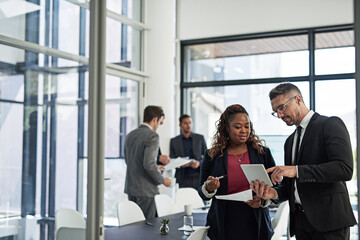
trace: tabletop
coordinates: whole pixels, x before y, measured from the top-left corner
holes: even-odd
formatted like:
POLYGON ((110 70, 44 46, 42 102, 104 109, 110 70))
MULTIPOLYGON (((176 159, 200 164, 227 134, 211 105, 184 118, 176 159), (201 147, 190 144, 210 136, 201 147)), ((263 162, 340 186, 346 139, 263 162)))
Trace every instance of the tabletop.
MULTIPOLYGON (((119 227, 109 228, 105 229, 105 240, 115 240, 121 239, 125 240, 129 239, 134 240, 141 240, 145 239, 149 240, 156 239, 185 239, 188 237, 183 234, 183 231, 177 229, 183 226, 183 220, 184 212, 174 214, 157 218, 153 218, 119 227), (160 232, 161 223, 159 222, 164 218, 169 219, 169 233, 165 235, 161 235, 160 232), (145 224, 149 222, 151 224, 145 224)), ((205 226, 207 213, 193 213, 194 222, 194 226, 205 226)))

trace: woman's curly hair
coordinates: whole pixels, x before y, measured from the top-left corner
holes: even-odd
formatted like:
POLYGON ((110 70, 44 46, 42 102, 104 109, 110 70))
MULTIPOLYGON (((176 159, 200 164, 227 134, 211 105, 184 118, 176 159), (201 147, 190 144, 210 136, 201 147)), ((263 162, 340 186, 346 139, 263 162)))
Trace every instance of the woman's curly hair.
MULTIPOLYGON (((216 155, 220 154, 219 157, 223 156, 223 150, 229 146, 230 142, 229 136, 230 122, 234 119, 236 114, 241 113, 245 113, 249 117, 248 113, 244 107, 238 104, 234 104, 227 107, 225 111, 221 114, 220 118, 216 124, 217 128, 214 136, 212 146, 208 152, 209 156, 213 159, 216 155)), ((262 145, 266 142, 258 137, 255 133, 252 122, 250 120, 250 134, 248 139, 245 143, 251 144, 252 147, 257 150, 259 154, 263 154, 264 152, 262 145)))

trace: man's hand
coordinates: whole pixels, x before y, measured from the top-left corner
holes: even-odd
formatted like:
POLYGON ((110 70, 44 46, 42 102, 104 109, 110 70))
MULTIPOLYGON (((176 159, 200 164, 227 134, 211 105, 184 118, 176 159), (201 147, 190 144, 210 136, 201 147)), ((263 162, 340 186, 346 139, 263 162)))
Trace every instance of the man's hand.
POLYGON ((246 201, 245 203, 249 205, 250 207, 255 208, 259 208, 261 204, 261 198, 258 196, 253 196, 253 199, 251 200, 246 201))
POLYGON ((167 165, 170 161, 170 160, 169 156, 165 155, 160 155, 159 158, 159 163, 160 161, 163 165, 167 165))
POLYGON ((277 197, 277 193, 276 190, 267 185, 264 184, 264 182, 261 182, 261 185, 257 179, 254 184, 253 180, 252 182, 251 180, 250 187, 254 192, 255 192, 257 196, 263 199, 274 199, 277 197))
POLYGON ((207 181, 205 183, 205 187, 208 192, 211 193, 215 191, 216 188, 217 190, 220 186, 220 182, 218 178, 214 178, 213 176, 209 176, 207 179, 207 181))
POLYGON ((166 177, 163 182, 164 185, 168 187, 172 186, 171 185, 171 179, 167 177, 166 177))
POLYGON ((194 161, 191 161, 190 165, 193 169, 197 169, 200 165, 200 162, 196 160, 192 160, 194 161))
POLYGON ((271 176, 271 180, 274 185, 275 185, 279 182, 281 182, 283 177, 293 178, 297 176, 296 166, 277 166, 267 169, 267 173, 272 173, 271 176))

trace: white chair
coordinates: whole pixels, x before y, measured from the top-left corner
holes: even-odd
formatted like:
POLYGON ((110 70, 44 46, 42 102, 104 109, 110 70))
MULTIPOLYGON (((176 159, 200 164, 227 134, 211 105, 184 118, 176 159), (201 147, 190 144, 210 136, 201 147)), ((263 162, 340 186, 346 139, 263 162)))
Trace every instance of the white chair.
POLYGON ((206 240, 207 238, 207 233, 210 227, 208 226, 204 227, 200 227, 195 230, 187 239, 188 240, 206 240))
POLYGON ((73 209, 60 209, 56 211, 55 216, 55 231, 56 239, 59 240, 85 240, 85 233, 86 225, 85 221, 83 217, 80 213, 73 209))
POLYGON ((272 240, 280 240, 283 235, 287 235, 288 224, 289 214, 289 206, 288 201, 284 201, 286 202, 282 202, 279 206, 274 217, 271 222, 272 222, 273 229, 274 231, 274 235, 272 236, 272 240))
POLYGON ((180 212, 182 212, 178 210, 173 199, 171 199, 168 195, 164 194, 157 194, 159 195, 155 195, 155 201, 158 217, 160 217, 176 213, 180 212))
POLYGON ((125 201, 123 202, 119 202, 117 206, 117 211, 119 226, 125 225, 131 223, 145 220, 144 214, 143 213, 141 209, 135 202, 131 201, 125 201))
POLYGON ((179 210, 184 211, 184 205, 191 204, 193 209, 198 208, 204 207, 204 203, 202 199, 197 192, 198 191, 192 188, 179 188, 176 193, 175 196, 175 203, 178 209, 179 210))

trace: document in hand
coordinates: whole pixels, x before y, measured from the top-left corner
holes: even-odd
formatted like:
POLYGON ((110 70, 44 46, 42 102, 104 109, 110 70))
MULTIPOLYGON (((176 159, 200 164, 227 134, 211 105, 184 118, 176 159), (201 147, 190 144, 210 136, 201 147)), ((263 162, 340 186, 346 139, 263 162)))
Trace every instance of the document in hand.
POLYGON ((224 200, 241 201, 246 201, 251 200, 253 199, 252 194, 252 190, 250 189, 244 191, 232 194, 224 195, 216 195, 214 196, 218 199, 224 200))
POLYGON ((170 170, 181 166, 186 164, 192 161, 192 159, 190 159, 178 157, 179 158, 171 159, 170 158, 170 162, 166 165, 164 167, 164 171, 170 170))
POLYGON ((249 183, 252 181, 259 180, 260 183, 263 182, 271 187, 273 186, 273 185, 267 173, 263 164, 242 164, 241 167, 249 183))

